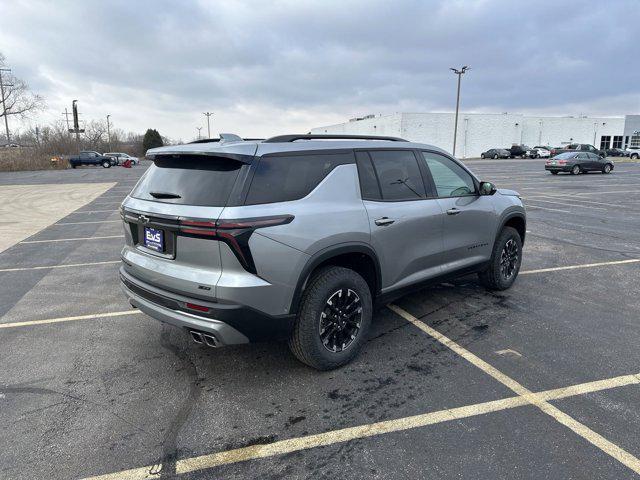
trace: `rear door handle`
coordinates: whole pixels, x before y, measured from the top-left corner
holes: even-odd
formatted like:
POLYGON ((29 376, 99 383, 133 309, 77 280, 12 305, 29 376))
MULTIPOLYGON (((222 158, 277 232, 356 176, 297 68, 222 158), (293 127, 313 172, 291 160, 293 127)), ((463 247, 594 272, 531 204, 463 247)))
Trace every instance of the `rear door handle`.
POLYGON ((446 211, 447 214, 450 215, 456 215, 462 212, 462 211, 454 207, 446 211))
POLYGON ((396 221, 387 217, 382 217, 380 218, 375 220, 375 224, 379 226, 384 226, 392 224, 396 221))

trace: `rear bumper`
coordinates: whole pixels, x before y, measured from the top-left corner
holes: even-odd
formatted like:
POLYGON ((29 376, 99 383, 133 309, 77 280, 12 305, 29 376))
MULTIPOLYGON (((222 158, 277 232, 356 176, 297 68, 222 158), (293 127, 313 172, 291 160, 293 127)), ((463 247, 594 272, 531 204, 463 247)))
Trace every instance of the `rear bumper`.
POLYGON ((206 302, 200 299, 191 298, 161 289, 146 283, 130 275, 121 267, 120 271, 121 287, 131 304, 156 320, 188 330, 196 330, 213 334, 221 345, 239 344, 271 339, 285 338, 290 333, 293 323, 294 315, 272 316, 243 305, 211 302, 206 302), (208 312, 191 311, 186 307, 186 303, 192 303, 210 308, 208 312))
POLYGON ((573 165, 566 165, 562 166, 558 165, 545 165, 545 170, 550 171, 566 172, 570 172, 573 165))

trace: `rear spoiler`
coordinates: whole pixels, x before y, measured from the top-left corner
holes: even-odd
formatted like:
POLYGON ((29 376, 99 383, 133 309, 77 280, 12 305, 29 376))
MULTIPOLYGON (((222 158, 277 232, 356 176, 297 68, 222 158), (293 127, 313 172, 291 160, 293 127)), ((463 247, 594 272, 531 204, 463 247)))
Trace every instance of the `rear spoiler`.
POLYGON ((196 156, 204 158, 213 156, 228 158, 247 163, 251 163, 256 152, 258 143, 246 142, 241 139, 240 141, 233 141, 229 142, 221 141, 216 142, 196 143, 169 146, 150 149, 146 152, 146 158, 153 160, 159 157, 175 157, 188 156, 192 158, 196 156))

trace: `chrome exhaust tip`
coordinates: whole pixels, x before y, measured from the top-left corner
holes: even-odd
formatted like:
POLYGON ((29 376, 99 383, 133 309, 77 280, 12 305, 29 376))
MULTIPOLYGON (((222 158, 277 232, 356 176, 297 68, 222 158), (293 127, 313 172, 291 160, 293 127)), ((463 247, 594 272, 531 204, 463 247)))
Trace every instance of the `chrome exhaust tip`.
POLYGON ((219 342, 215 336, 211 334, 206 333, 202 333, 202 338, 207 346, 214 348, 218 347, 220 345, 219 342))
POLYGON ((190 333, 191 336, 194 342, 198 344, 204 344, 203 335, 199 332, 191 330, 190 333))

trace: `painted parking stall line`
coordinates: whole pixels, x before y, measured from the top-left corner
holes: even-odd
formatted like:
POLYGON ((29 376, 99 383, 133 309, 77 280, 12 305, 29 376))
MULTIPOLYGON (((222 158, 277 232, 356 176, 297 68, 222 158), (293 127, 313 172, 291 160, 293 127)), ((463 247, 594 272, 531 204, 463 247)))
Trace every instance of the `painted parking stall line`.
MULTIPOLYGON (((356 426, 300 437, 296 437, 267 444, 262 444, 177 460, 176 465, 176 475, 185 474, 225 465, 275 456, 330 445, 448 422, 529 405, 532 397, 544 402, 568 398, 630 385, 640 385, 640 374, 630 374, 530 394, 530 398, 520 395, 503 399, 437 411, 406 417, 356 426)), ((83 480, 133 480, 162 477, 162 464, 155 464, 86 478, 83 480)))
POLYGON ((628 259, 624 260, 592 263, 588 264, 580 264, 564 266, 530 270, 519 271, 519 275, 535 274, 569 270, 570 270, 601 267, 615 265, 620 265, 629 264, 640 263, 640 259, 628 259))
POLYGON ((30 326, 50 324, 93 319, 99 319, 117 317, 132 315, 137 315, 143 313, 139 310, 126 310, 128 311, 109 312, 93 314, 63 317, 48 319, 26 321, 6 323, 0 323, 0 329, 7 329, 30 326))
POLYGON ((85 263, 68 264, 64 264, 41 266, 26 267, 6 268, 1 268, 0 272, 13 272, 22 271, 41 270, 50 269, 73 268, 91 266, 109 265, 121 263, 121 260, 114 260, 112 261, 91 262, 85 263))
POLYGON ((640 475, 640 459, 616 445, 548 402, 505 374, 460 345, 396 305, 391 304, 387 307, 437 341, 451 350, 514 392, 552 418, 615 459, 636 473, 640 475))
POLYGON ((124 238, 124 235, 113 235, 109 236, 101 236, 87 237, 65 238, 61 239, 41 240, 33 240, 18 242, 21 244, 36 244, 41 243, 60 242, 71 241, 94 240, 107 239, 120 238, 124 238))
POLYGON ((91 221, 69 222, 59 222, 52 224, 55 225, 72 225, 93 224, 114 223, 121 223, 121 220, 100 220, 98 221, 91 221))

